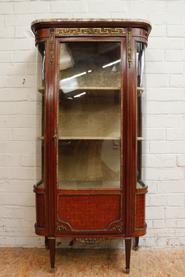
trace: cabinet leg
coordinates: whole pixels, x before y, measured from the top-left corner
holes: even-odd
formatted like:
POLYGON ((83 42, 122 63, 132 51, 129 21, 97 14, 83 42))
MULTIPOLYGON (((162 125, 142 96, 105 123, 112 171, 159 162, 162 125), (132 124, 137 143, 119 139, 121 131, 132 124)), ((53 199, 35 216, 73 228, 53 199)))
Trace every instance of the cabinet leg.
POLYGON ((49 242, 48 237, 45 237, 45 248, 48 249, 49 249, 49 242))
POLYGON ((134 244, 133 248, 136 252, 138 250, 139 246, 139 237, 135 237, 134 240, 134 244))
POLYGON ((54 238, 48 238, 49 242, 50 257, 50 260, 51 270, 54 270, 55 264, 55 249, 56 239, 54 238))
POLYGON ((125 273, 129 273, 130 271, 130 263, 131 249, 131 239, 125 239, 125 250, 126 262, 125 273))

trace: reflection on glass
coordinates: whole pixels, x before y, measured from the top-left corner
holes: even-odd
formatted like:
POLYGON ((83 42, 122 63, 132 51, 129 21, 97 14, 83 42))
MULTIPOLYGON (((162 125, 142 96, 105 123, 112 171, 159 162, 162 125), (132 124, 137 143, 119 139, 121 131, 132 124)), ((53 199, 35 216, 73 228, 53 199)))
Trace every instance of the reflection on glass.
POLYGON ((42 42, 38 44, 37 55, 37 72, 36 77, 37 75, 37 87, 39 92, 41 92, 36 96, 38 97, 38 101, 40 104, 38 107, 38 113, 40 117, 39 125, 37 127, 37 138, 38 136, 37 145, 37 176, 38 184, 39 186, 43 185, 44 171, 43 173, 44 165, 43 167, 44 161, 44 139, 43 141, 44 135, 44 103, 45 95, 44 97, 45 79, 45 44, 46 43, 42 42))
POLYGON ((137 96, 138 94, 137 101, 137 139, 138 137, 137 146, 137 180, 138 180, 137 184, 137 188, 139 188, 143 186, 142 177, 142 139, 143 141, 142 132, 142 96, 144 89, 144 56, 145 44, 141 42, 137 42, 136 46, 137 46, 136 58, 137 74, 137 96))
POLYGON ((137 73, 137 86, 141 88, 143 88, 144 84, 144 56, 145 44, 141 42, 138 42, 137 45, 136 59, 137 73))
POLYGON ((45 87, 45 44, 44 42, 40 42, 38 45, 37 54, 37 70, 36 74, 37 78, 37 85, 38 91, 43 92, 43 90, 45 87))
POLYGON ((65 188, 89 188, 120 187, 120 124, 121 102, 121 77, 120 54, 120 44, 111 42, 79 42, 73 43, 61 44, 59 61, 60 67, 60 76, 59 85, 60 89, 59 100, 59 120, 58 171, 59 185, 65 188))

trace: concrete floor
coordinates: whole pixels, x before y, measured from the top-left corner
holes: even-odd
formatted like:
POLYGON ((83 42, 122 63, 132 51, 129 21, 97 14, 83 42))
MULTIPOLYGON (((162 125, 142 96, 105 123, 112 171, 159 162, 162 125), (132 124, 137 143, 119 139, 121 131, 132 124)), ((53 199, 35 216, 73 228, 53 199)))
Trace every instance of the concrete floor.
POLYGON ((83 277, 118 277, 122 276, 139 277, 185 277, 185 249, 148 250, 132 251, 131 267, 131 271, 130 275, 124 274, 123 269, 125 263, 123 250, 108 250, 98 249, 94 250, 84 249, 57 249, 56 258, 56 269, 55 273, 49 273, 49 254, 47 250, 43 249, 3 248, 0 248, 0 277, 83 277))

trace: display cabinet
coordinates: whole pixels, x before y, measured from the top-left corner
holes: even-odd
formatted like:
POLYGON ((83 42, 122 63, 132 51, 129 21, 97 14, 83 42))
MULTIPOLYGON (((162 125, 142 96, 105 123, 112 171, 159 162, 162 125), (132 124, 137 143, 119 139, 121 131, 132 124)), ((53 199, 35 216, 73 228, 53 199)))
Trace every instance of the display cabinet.
POLYGON ((144 91, 144 53, 151 27, 149 22, 138 20, 72 20, 56 19, 54 20, 37 20, 32 23, 31 27, 34 34, 38 51, 37 58, 37 72, 40 112, 40 118, 37 153, 40 158, 37 166, 39 175, 38 183, 34 187, 36 198, 36 220, 35 229, 37 234, 45 237, 45 242, 50 251, 51 269, 55 264, 55 241, 57 237, 71 237, 71 245, 77 240, 87 243, 95 242, 100 239, 106 239, 121 238, 125 239, 126 272, 129 273, 130 265, 131 242, 134 241, 134 248, 138 249, 139 237, 146 233, 145 212, 145 195, 147 191, 147 187, 142 180, 142 95, 144 91))

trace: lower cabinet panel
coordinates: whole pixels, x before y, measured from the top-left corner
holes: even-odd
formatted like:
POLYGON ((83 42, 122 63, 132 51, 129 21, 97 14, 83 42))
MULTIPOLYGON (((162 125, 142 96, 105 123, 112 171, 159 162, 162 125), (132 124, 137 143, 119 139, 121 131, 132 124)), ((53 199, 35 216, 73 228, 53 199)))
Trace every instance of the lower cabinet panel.
POLYGON ((57 202, 57 230, 64 232, 94 232, 98 231, 111 232, 119 232, 119 233, 123 231, 123 225, 121 222, 121 194, 113 195, 65 195, 59 194, 57 202))
POLYGON ((36 232, 37 234, 42 235, 45 233, 46 222, 45 211, 45 193, 43 189, 35 189, 36 201, 36 222, 35 226, 36 232))
POLYGON ((145 234, 146 232, 145 212, 145 199, 147 191, 147 187, 146 187, 142 189, 138 189, 136 193, 136 201, 135 224, 135 236, 141 236, 145 234))

